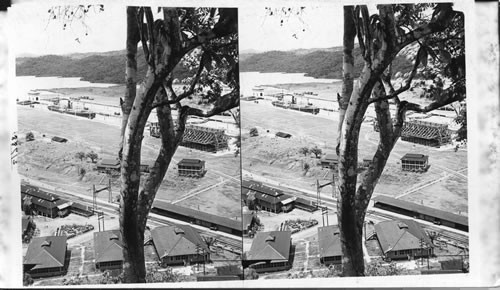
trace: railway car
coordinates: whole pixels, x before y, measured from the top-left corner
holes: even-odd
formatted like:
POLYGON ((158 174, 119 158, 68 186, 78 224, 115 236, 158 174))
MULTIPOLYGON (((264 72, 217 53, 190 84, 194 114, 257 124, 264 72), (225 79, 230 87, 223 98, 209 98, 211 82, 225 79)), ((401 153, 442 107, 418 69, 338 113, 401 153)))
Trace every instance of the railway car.
POLYGON ((464 231, 468 233, 468 217, 444 211, 414 203, 385 196, 380 195, 373 198, 374 203, 374 207, 386 210, 420 219, 464 231))

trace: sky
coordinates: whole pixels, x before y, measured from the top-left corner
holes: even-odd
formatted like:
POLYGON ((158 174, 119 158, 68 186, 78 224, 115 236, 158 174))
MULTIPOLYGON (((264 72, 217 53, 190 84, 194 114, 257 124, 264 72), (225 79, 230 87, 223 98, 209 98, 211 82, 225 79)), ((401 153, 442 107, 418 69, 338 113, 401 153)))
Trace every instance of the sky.
MULTIPOLYGON (((49 15, 48 10, 50 6, 38 3, 15 4, 9 12, 11 39, 9 43, 17 56, 27 55, 60 54, 94 52, 102 52, 125 49, 126 35, 126 7, 122 4, 106 4, 104 11, 96 13, 92 12, 88 13, 85 22, 88 29, 83 26, 81 21, 73 21, 71 26, 63 31, 61 21, 55 20, 48 21, 49 15)), ((328 48, 342 45, 343 10, 341 5, 333 2, 323 2, 321 7, 315 6, 306 6, 303 10, 299 7, 289 7, 293 15, 283 14, 280 7, 271 7, 271 11, 264 6, 254 5, 250 3, 239 8, 239 47, 242 52, 253 50, 259 51, 280 50, 289 50, 303 48, 328 48), (269 11, 274 12, 271 16, 269 11)), ((463 9, 459 2, 454 6, 458 11, 463 9)))
POLYGON ((342 5, 323 5, 322 7, 308 6, 301 10, 300 7, 290 7, 293 15, 289 16, 282 13, 278 7, 271 7, 272 17, 265 6, 252 6, 241 8, 239 12, 239 41, 240 51, 251 50, 263 51, 274 50, 289 50, 303 48, 326 48, 342 45, 343 13, 342 5))
POLYGON ((49 15, 48 11, 51 7, 47 5, 36 3, 23 3, 14 5, 8 13, 11 34, 9 43, 14 52, 17 56, 24 55, 66 54, 70 53, 101 52, 124 49, 126 38, 126 9, 124 5, 107 4, 103 12, 96 12, 92 11, 87 14, 85 21, 87 28, 78 20, 74 20, 70 26, 63 30, 63 23, 59 20, 49 20, 49 15))
MULTIPOLYGON (((9 13, 12 37, 11 47, 17 56, 34 55, 81 53, 92 52, 103 52, 124 49, 126 37, 126 16, 125 6, 118 4, 106 4, 103 12, 93 12, 87 13, 84 26, 81 21, 75 20, 64 31, 62 22, 57 19, 49 21, 49 5, 37 3, 23 3, 14 5, 9 13)), ((239 26, 240 50, 255 50, 259 51, 276 50, 287 50, 301 48, 325 48, 341 45, 342 7, 330 5, 321 7, 307 7, 302 10, 298 7, 291 7, 292 11, 301 13, 290 16, 285 16, 273 8, 274 15, 270 16, 265 6, 253 6, 239 8, 239 26)))

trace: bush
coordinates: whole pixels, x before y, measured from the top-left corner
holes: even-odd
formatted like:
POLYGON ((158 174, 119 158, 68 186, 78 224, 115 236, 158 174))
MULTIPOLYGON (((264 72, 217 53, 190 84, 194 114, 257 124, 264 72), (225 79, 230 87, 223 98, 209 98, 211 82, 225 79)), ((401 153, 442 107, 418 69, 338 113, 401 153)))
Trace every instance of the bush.
POLYGON ((30 141, 36 140, 35 139, 35 137, 33 132, 30 132, 26 133, 26 134, 25 138, 27 142, 30 141))
POLYGON ((85 153, 80 151, 81 152, 77 152, 75 155, 75 158, 80 159, 82 162, 83 160, 86 156, 85 153))
POLYGON ((299 153, 304 155, 305 156, 310 152, 308 147, 303 147, 299 149, 299 153))
POLYGON ((254 128, 251 128, 249 133, 251 137, 257 136, 259 135, 258 131, 256 127, 252 127, 254 128))
POLYGON ((315 158, 319 158, 322 154, 322 149, 321 149, 316 146, 312 148, 311 147, 310 152, 312 153, 317 157, 315 158))
POLYGON ((95 163, 98 158, 98 154, 93 151, 92 151, 88 153, 87 152, 86 157, 91 159, 92 163, 95 163))

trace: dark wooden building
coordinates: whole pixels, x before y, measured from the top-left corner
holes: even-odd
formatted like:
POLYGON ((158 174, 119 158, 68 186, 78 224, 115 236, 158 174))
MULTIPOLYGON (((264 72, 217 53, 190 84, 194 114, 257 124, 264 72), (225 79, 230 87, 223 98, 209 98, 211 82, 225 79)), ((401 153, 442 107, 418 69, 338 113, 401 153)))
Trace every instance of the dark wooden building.
POLYGON ((101 161, 97 163, 96 167, 99 172, 104 173, 118 172, 120 169, 120 161, 117 159, 107 158, 109 159, 102 159, 101 161))
POLYGON ((200 263, 207 263, 210 259, 210 251, 207 245, 197 231, 193 227, 186 225, 175 225, 173 226, 163 226, 154 228, 151 232, 152 240, 158 256, 163 266, 184 265, 188 265, 200 263))
POLYGON ((318 239, 320 262, 327 266, 331 264, 342 264, 342 253, 339 228, 335 225, 318 227, 318 239))
POLYGON ((202 226, 215 230, 221 231, 241 237, 242 235, 242 221, 235 220, 211 214, 201 211, 176 205, 171 203, 155 200, 152 207, 152 212, 158 214, 202 226))
POLYGON ((407 171, 417 171, 421 172, 425 171, 429 168, 428 157, 427 155, 410 153, 406 153, 401 159, 402 170, 407 171))
POLYGON ((227 137, 224 130, 192 125, 188 125, 190 126, 186 126, 185 131, 182 142, 179 144, 182 146, 195 149, 214 153, 218 151, 227 149, 228 147, 227 137))
POLYGON ((276 137, 285 138, 291 138, 292 136, 291 134, 283 132, 279 131, 281 132, 277 132, 276 135, 275 133, 276 137))
POLYGON ((332 153, 329 153, 324 156, 323 156, 320 161, 322 168, 328 168, 333 169, 337 167, 338 165, 338 157, 337 155, 332 153))
POLYGON ((102 271, 111 270, 121 270, 123 266, 123 249, 121 232, 118 230, 107 230, 109 231, 94 232, 94 246, 95 264, 96 268, 102 271))
POLYGON ((204 160, 196 159, 183 159, 177 164, 178 170, 178 175, 180 176, 195 177, 203 177, 206 172, 205 166, 205 162, 204 160))
POLYGON ((276 213, 283 212, 288 212, 292 210, 294 205, 295 198, 291 196, 286 195, 282 190, 270 187, 263 184, 259 182, 253 181, 243 181, 242 185, 243 189, 246 194, 246 199, 251 201, 262 210, 264 210, 276 213))
POLYGON ((430 239, 419 224, 412 220, 390 220, 388 221, 381 222, 375 225, 375 230, 378 242, 385 258, 393 259, 412 259, 422 257, 428 257, 432 255, 434 247, 430 239))
POLYGON ((21 184, 21 196, 22 204, 31 204, 31 209, 35 214, 52 218, 67 216, 70 212, 70 208, 72 203, 66 200, 60 199, 57 195, 41 190, 37 187, 30 185, 25 184, 21 184))
POLYGON ((465 231, 468 231, 468 217, 466 216, 459 215, 441 210, 410 202, 399 199, 392 198, 387 196, 380 195, 373 197, 374 207, 375 207, 420 219, 465 231))
POLYGON ((67 257, 67 236, 48 236, 44 237, 34 237, 28 247, 23 263, 24 272, 28 273, 34 278, 63 275, 67 272, 67 268, 69 264, 69 257, 67 257))
POLYGON ((242 262, 244 267, 250 267, 254 269, 259 273, 263 272, 267 272, 287 270, 291 268, 293 263, 293 258, 291 236, 291 231, 272 231, 270 232, 259 232, 254 238, 250 249, 246 254, 242 262))

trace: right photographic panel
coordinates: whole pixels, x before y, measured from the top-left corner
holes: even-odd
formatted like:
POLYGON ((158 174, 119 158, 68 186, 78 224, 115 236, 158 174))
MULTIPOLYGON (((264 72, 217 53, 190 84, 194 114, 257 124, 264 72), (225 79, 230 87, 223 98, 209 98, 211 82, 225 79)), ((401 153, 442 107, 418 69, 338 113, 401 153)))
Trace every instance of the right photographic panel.
POLYGON ((465 19, 462 6, 450 3, 417 3, 409 4, 307 6, 303 7, 254 7, 243 9, 240 18, 240 94, 243 239, 243 263, 245 279, 287 279, 333 277, 444 274, 469 273, 467 126, 465 55, 465 19))

